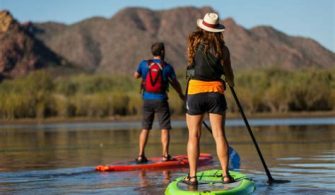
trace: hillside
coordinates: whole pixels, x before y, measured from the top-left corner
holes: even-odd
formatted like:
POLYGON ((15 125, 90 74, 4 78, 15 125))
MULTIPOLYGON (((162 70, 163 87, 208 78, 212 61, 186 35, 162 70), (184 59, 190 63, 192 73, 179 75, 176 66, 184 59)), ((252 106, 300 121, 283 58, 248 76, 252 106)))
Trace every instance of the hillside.
MULTIPOLYGON (((184 68, 186 61, 186 40, 189 33, 196 28, 196 18, 202 18, 205 13, 213 10, 208 7, 199 8, 191 7, 183 7, 167 10, 155 11, 143 8, 127 8, 120 11, 109 19, 98 17, 90 18, 71 25, 67 25, 56 23, 46 23, 34 24, 36 31, 35 35, 54 51, 78 66, 99 72, 118 73, 124 73, 129 71, 133 71, 139 61, 150 57, 149 49, 151 44, 156 41, 165 41, 167 50, 167 61, 171 62, 176 68, 184 68)), ((335 58, 335 54, 321 46, 320 44, 313 40, 308 38, 290 36, 283 33, 270 26, 259 26, 251 29, 247 29, 239 25, 232 18, 228 18, 222 21, 227 27, 225 34, 226 42, 231 51, 234 68, 281 67, 285 69, 292 69, 308 67, 316 67, 329 68, 334 66, 335 58)))
POLYGON ((58 55, 53 52, 39 40, 34 37, 30 32, 28 26, 24 25, 18 23, 8 11, 0 11, 0 81, 4 78, 14 78, 18 76, 24 75, 33 70, 49 67, 55 67, 63 64, 62 59, 58 55))
MULTIPOLYGON (((184 7, 167 10, 154 11, 149 9, 135 7, 123 9, 110 18, 92 17, 71 25, 67 25, 53 22, 20 24, 8 11, 0 11, 0 78, 23 76, 32 70, 49 67, 59 67, 60 72, 64 72, 69 67, 77 67, 71 72, 79 72, 86 71, 111 74, 116 74, 133 72, 139 62, 143 59, 151 58, 150 49, 151 44, 156 41, 165 41, 167 53, 166 60, 174 65, 176 69, 184 70, 186 63, 186 41, 188 36, 196 27, 196 18, 202 18, 204 14, 213 10, 209 7, 198 8, 192 7, 184 7)), ((277 67, 289 70, 311 67, 332 68, 335 64, 335 54, 328 50, 312 39, 287 35, 269 26, 259 26, 251 29, 247 29, 238 24, 230 17, 221 21, 226 25, 225 40, 231 51, 233 65, 234 69, 270 67, 277 67)))

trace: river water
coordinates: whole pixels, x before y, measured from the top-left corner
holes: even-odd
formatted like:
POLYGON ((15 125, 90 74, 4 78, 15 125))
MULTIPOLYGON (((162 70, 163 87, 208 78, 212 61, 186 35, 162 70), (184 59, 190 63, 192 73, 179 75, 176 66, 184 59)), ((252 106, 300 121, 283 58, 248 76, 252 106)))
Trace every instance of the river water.
MULTIPOLYGON (((131 160, 137 156, 137 145, 140 122, 102 122, 96 123, 82 122, 78 123, 23 125, 0 125, 0 194, 163 194, 166 187, 171 180, 187 173, 188 169, 178 169, 147 171, 114 172, 102 173, 94 171, 95 166, 101 164, 108 164, 116 161, 131 160)), ((256 194, 335 194, 335 118, 291 118, 289 119, 255 119, 249 121, 266 162, 274 179, 289 180, 290 183, 267 185, 268 180, 253 144, 242 120, 228 120, 226 124, 226 133, 231 146, 240 154, 241 164, 239 171, 246 174, 256 182, 256 194)), ((171 132, 171 145, 170 149, 172 154, 186 154, 187 131, 184 121, 173 121, 174 128, 171 132)), ((149 142, 146 150, 147 156, 161 156, 160 131, 152 131, 149 138, 149 142)), ((215 145, 210 133, 204 128, 201 140, 201 152, 206 152, 215 155, 215 145)), ((219 168, 218 162, 215 157, 213 164, 200 168, 200 170, 219 168)))

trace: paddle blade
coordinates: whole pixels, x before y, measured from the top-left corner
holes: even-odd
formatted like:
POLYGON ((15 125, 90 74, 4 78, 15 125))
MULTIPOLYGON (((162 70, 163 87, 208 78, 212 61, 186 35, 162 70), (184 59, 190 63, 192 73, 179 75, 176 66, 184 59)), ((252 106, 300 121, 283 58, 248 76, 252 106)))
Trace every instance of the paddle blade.
POLYGON ((288 180, 283 180, 271 179, 266 182, 270 185, 277 184, 283 184, 291 182, 288 180))

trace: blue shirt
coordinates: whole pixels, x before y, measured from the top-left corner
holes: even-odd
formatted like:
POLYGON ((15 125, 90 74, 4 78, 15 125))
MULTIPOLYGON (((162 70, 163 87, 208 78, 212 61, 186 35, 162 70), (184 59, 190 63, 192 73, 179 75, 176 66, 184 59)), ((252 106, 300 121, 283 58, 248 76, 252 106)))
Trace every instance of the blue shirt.
MULTIPOLYGON (((168 79, 173 80, 177 79, 176 78, 176 75, 174 70, 172 66, 169 64, 165 62, 162 73, 163 83, 164 81, 167 87, 168 87, 169 84, 168 79)), ((144 89, 143 95, 143 99, 148 100, 163 100, 168 98, 167 95, 166 91, 161 93, 154 93, 146 92, 144 89)), ((149 70, 148 64, 148 60, 144 60, 138 65, 137 72, 141 76, 144 81, 149 70)), ((162 64, 160 59, 152 59, 153 62, 162 64)))

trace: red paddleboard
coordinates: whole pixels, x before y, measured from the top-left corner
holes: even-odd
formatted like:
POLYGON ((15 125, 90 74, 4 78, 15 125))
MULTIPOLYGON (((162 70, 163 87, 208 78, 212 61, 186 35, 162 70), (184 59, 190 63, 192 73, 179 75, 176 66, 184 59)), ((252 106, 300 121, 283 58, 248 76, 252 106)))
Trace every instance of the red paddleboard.
MULTIPOLYGON (((139 164, 134 161, 129 161, 116 163, 111 165, 100 165, 95 168, 97 169, 95 170, 104 172, 105 171, 129 171, 133 170, 152 169, 177 168, 188 167, 188 160, 187 155, 176 155, 178 156, 174 156, 171 160, 167 161, 162 161, 162 157, 156 157, 148 158, 148 162, 139 164)), ((198 166, 206 165, 212 162, 212 158, 213 158, 211 154, 203 153, 201 153, 199 157, 198 166)))

